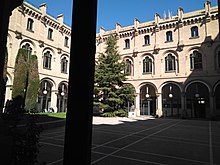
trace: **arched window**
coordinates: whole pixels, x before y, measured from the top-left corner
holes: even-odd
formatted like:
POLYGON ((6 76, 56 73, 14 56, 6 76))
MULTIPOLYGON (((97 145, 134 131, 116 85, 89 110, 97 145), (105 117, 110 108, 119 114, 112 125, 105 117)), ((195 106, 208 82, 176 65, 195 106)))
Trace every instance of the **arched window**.
POLYGON ((151 60, 148 56, 144 58, 146 59, 143 60, 143 74, 147 73, 151 73, 152 71, 152 58, 151 60))
POLYGON ((28 59, 30 57, 32 53, 32 49, 29 43, 27 43, 21 47, 27 51, 28 59))
POLYGON ((64 41, 64 46, 68 47, 69 43, 69 39, 66 35, 64 41))
POLYGON ((165 71, 175 71, 176 70, 175 63, 175 56, 171 55, 173 54, 168 54, 165 58, 165 71))
POLYGON ((126 62, 125 74, 127 75, 131 75, 132 67, 131 61, 128 59, 126 59, 125 64, 126 62))
POLYGON ((198 37, 199 35, 198 31, 198 27, 197 26, 193 26, 191 29, 191 37, 198 37))
POLYGON ((166 34, 166 41, 169 42, 173 41, 172 31, 167 31, 166 34))
POLYGON ((202 68, 202 54, 197 51, 193 51, 192 55, 191 53, 190 56, 190 69, 193 70, 201 70, 202 68))
POLYGON ((144 45, 149 45, 150 43, 150 36, 149 35, 145 35, 144 38, 144 45))
POLYGON ((50 27, 48 30, 48 39, 52 40, 53 36, 53 31, 50 27))
POLYGON ((68 61, 66 57, 65 57, 61 59, 61 73, 67 73, 68 61))
POLYGON ((52 55, 51 56, 50 51, 46 51, 44 54, 44 55, 43 59, 44 57, 43 62, 43 67, 46 69, 51 69, 51 65, 52 55))
POLYGON ((32 31, 33 31, 33 23, 34 23, 33 19, 29 18, 28 17, 27 24, 27 30, 32 31))
POLYGON ((126 49, 130 48, 130 41, 131 40, 127 39, 125 41, 125 47, 126 49))

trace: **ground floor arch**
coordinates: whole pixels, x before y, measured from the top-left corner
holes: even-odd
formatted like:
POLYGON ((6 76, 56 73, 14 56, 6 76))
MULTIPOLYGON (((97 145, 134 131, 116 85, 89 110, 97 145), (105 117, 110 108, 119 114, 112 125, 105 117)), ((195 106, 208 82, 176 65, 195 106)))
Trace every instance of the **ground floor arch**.
POLYGON ((152 84, 148 83, 149 84, 145 84, 141 86, 140 91, 140 105, 139 103, 140 107, 140 115, 154 115, 152 116, 156 115, 156 105, 157 99, 156 94, 156 90, 154 86, 152 84))
POLYGON ((157 116, 162 117, 167 117, 190 118, 211 118, 220 115, 220 83, 215 84, 211 82, 207 82, 203 80, 193 80, 192 78, 191 82, 189 79, 186 83, 177 81, 167 81, 159 83, 155 82, 145 83, 142 82, 136 89, 136 98, 135 102, 136 108, 136 116, 147 115, 157 116))

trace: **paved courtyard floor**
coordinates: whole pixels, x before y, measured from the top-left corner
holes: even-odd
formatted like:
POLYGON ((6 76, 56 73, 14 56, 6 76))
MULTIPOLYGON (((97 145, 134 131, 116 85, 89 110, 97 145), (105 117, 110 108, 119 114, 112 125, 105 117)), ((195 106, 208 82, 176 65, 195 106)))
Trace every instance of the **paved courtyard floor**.
MULTIPOLYGON (((93 117, 92 150, 91 165, 162 165, 220 165, 220 121, 196 120, 190 120, 172 119, 143 117, 130 119, 131 118, 109 118, 93 117)), ((63 160, 64 128, 65 127, 58 127, 58 128, 42 131, 40 143, 41 144, 39 158, 40 162, 46 162, 47 165, 62 165, 63 160)))

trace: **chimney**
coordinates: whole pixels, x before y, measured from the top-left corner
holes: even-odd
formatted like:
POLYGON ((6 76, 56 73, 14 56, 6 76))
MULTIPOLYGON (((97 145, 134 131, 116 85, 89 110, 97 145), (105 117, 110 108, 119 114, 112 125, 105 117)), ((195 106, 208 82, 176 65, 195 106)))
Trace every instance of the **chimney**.
POLYGON ((47 7, 46 3, 44 3, 39 6, 40 12, 41 10, 44 15, 45 13, 46 15, 47 7))
POLYGON ((182 21, 183 17, 184 10, 180 7, 178 9, 178 17, 179 21, 182 21))
POLYGON ((159 24, 160 20, 160 16, 157 12, 154 16, 155 18, 155 22, 156 26, 159 24))
POLYGON ((116 33, 119 34, 121 27, 121 26, 117 21, 116 26, 116 33))
POLYGON ((208 17, 210 14, 210 12, 211 2, 207 0, 204 5, 205 9, 205 12, 208 17))
POLYGON ((65 15, 61 14, 57 16, 57 19, 60 24, 63 24, 64 20, 64 16, 65 15))
POLYGON ((102 36, 105 31, 104 27, 100 27, 100 34, 101 38, 102 36))
POLYGON ((134 27, 136 31, 137 31, 137 30, 139 26, 140 21, 136 18, 134 20, 134 27))

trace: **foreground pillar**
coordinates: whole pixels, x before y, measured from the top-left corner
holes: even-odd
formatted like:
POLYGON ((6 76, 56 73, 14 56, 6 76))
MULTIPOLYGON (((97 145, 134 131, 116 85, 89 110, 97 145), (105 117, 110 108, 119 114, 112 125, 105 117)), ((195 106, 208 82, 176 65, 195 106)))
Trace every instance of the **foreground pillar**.
POLYGON ((97 5, 97 0, 73 0, 72 28, 71 42, 70 63, 69 77, 68 98, 66 120, 63 163, 65 165, 79 164, 82 165, 89 165, 91 162, 91 148, 92 126, 93 97, 94 74, 95 58, 96 23, 97 5))

